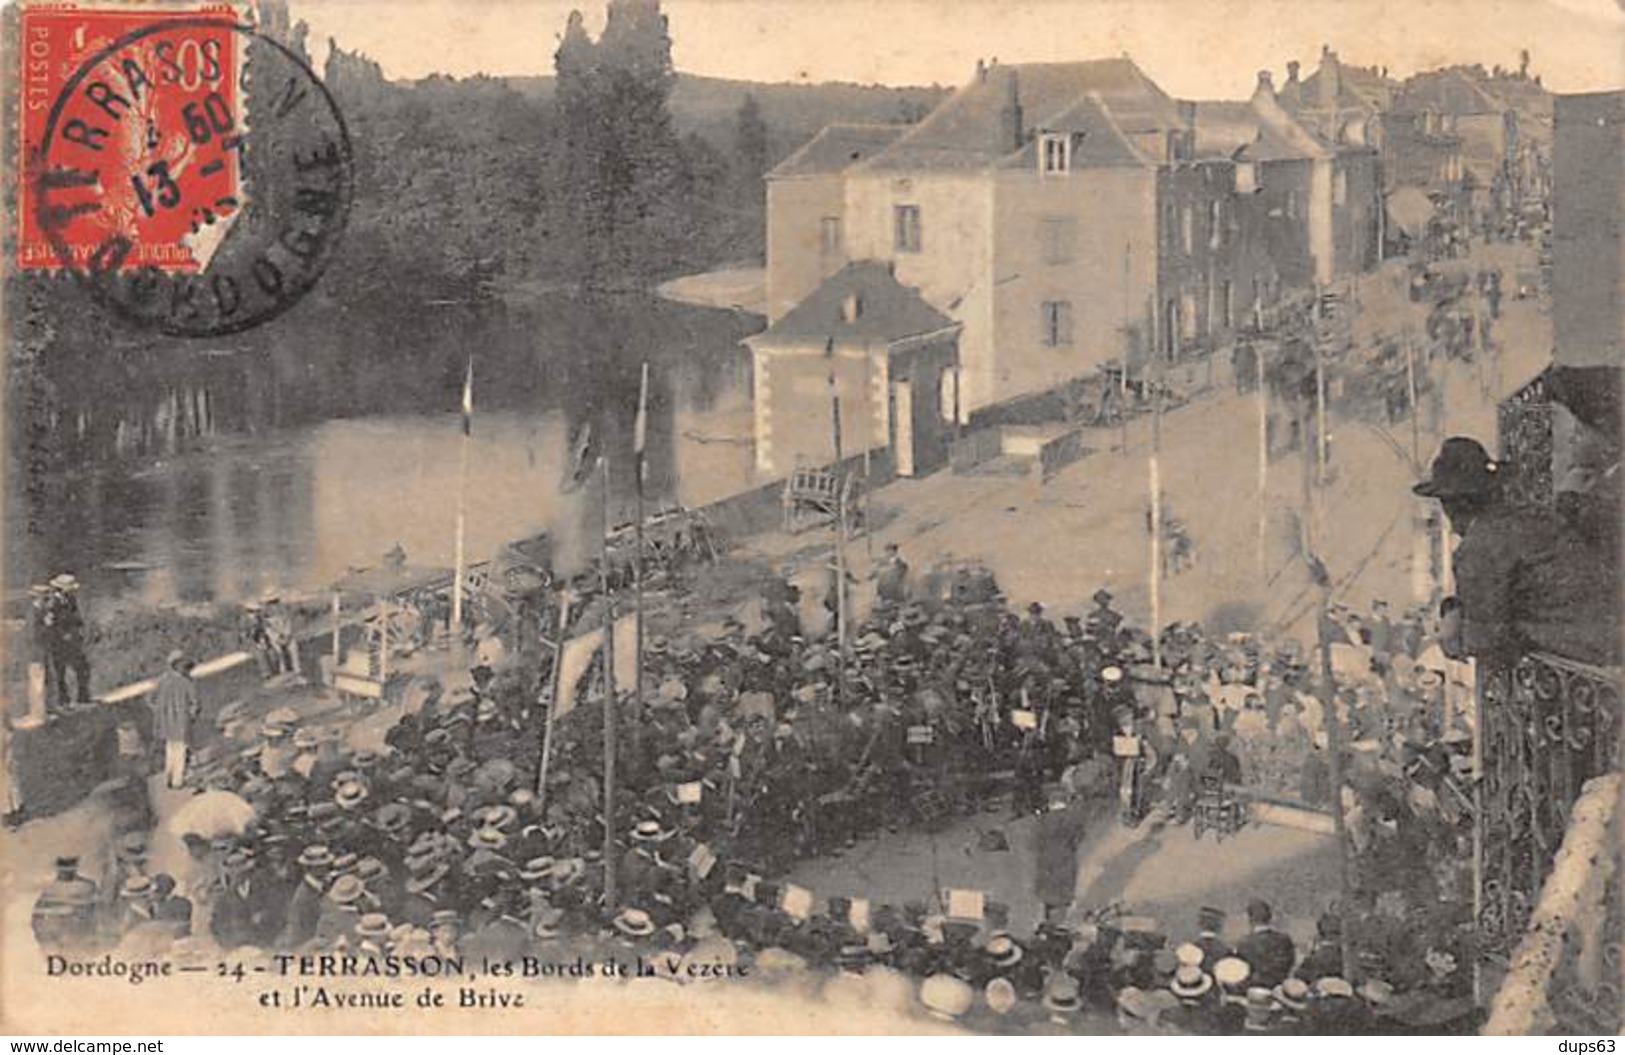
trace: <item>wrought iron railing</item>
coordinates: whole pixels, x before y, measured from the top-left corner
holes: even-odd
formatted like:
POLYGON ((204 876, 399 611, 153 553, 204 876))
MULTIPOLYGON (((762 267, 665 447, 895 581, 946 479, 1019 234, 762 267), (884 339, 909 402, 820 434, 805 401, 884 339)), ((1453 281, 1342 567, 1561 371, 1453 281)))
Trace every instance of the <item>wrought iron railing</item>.
POLYGON ((1481 663, 1478 676, 1482 746, 1481 818, 1482 848, 1478 926, 1482 955, 1504 959, 1521 938, 1570 822, 1573 806, 1586 780, 1620 768, 1621 669, 1588 665, 1548 653, 1530 653, 1509 666, 1491 667, 1481 663))

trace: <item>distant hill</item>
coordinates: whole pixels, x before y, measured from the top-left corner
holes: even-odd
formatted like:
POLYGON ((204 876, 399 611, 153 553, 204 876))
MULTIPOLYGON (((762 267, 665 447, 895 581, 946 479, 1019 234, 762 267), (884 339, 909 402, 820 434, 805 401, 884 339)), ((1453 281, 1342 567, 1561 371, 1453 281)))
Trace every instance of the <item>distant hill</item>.
MULTIPOLYGON (((774 161, 800 146, 828 124, 838 122, 899 123, 920 117, 949 93, 940 87, 897 87, 840 83, 813 84, 764 83, 679 74, 669 104, 680 133, 695 132, 725 149, 731 142, 736 112, 747 94, 755 95, 769 130, 774 161)), ((551 76, 506 77, 507 83, 527 99, 551 103, 555 82, 551 76)))

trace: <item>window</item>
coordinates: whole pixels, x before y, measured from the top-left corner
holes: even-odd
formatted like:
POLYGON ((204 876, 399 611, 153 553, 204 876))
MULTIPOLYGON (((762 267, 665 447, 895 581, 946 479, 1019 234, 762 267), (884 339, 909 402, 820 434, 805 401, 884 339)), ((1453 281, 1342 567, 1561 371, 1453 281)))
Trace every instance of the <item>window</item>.
POLYGON ((1044 264, 1065 264, 1074 261, 1077 241, 1077 221, 1075 217, 1061 216, 1045 216, 1040 221, 1040 241, 1044 264))
POLYGON ((1194 251, 1194 208, 1190 203, 1186 203, 1182 211, 1182 243, 1185 254, 1190 256, 1194 251))
POLYGON ((1237 193, 1252 193, 1261 189, 1258 178, 1258 168, 1256 163, 1241 162, 1237 164, 1235 170, 1235 188, 1237 193))
POLYGON ((820 251, 824 256, 839 255, 842 251, 842 219, 837 216, 827 216, 820 219, 820 251))
POLYGON ((1208 223, 1209 227, 1209 249, 1218 250, 1223 247, 1224 239, 1224 218, 1221 199, 1212 199, 1209 203, 1208 223))
POLYGON ((922 247, 920 206, 916 205, 897 205, 894 210, 894 248, 900 252, 920 252, 922 247))
POLYGON ((1219 286, 1219 305, 1222 329, 1229 330, 1234 327, 1234 317, 1233 286, 1231 281, 1225 280, 1219 286))
POLYGON ((1070 151, 1070 144, 1066 135, 1054 134, 1044 134, 1040 139, 1040 166, 1042 174, 1062 174, 1069 171, 1070 151))
POLYGON ((1187 343, 1195 340, 1198 335, 1197 297, 1189 292, 1181 295, 1180 308, 1180 336, 1182 341, 1187 343))
POLYGON ((1299 218, 1299 201, 1297 191, 1288 191, 1286 206, 1286 214, 1288 219, 1295 220, 1299 218))
POLYGON ((1070 301, 1046 301, 1041 304, 1041 321, 1043 336, 1043 344, 1047 347, 1064 347, 1072 345, 1072 306, 1070 301))
POLYGON ((1335 174, 1333 188, 1334 205, 1341 206, 1346 204, 1348 195, 1347 176, 1346 170, 1339 169, 1335 174))

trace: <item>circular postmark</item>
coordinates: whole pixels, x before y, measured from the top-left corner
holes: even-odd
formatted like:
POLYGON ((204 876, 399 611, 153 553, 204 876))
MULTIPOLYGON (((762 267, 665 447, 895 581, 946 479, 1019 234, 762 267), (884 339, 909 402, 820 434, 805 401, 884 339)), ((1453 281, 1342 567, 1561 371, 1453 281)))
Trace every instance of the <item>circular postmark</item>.
POLYGON ((61 265, 121 315, 175 336, 219 336, 255 327, 288 309, 316 284, 337 250, 352 201, 354 166, 346 125, 330 93, 305 62, 287 47, 227 17, 167 18, 125 33, 81 63, 54 100, 41 137, 34 186, 35 219, 61 265))

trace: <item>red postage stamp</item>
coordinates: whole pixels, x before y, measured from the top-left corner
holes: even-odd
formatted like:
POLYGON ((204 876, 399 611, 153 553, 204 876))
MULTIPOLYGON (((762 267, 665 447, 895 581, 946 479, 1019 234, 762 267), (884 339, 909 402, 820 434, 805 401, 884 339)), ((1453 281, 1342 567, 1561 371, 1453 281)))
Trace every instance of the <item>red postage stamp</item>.
POLYGON ((230 5, 79 5, 28 3, 20 10, 20 156, 24 178, 18 180, 18 267, 25 268, 155 269, 186 274, 200 271, 243 201, 241 157, 245 131, 239 96, 243 60, 237 13, 230 5))

